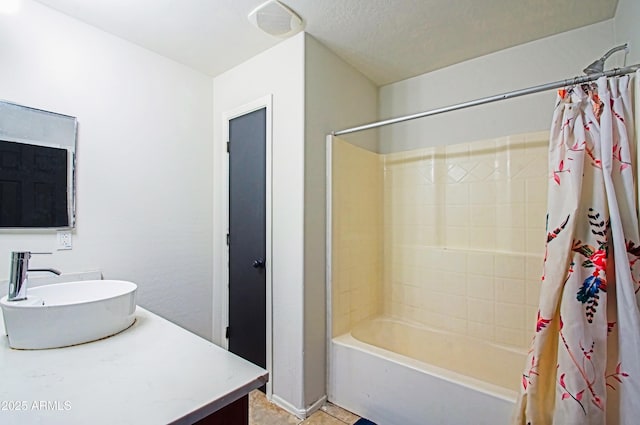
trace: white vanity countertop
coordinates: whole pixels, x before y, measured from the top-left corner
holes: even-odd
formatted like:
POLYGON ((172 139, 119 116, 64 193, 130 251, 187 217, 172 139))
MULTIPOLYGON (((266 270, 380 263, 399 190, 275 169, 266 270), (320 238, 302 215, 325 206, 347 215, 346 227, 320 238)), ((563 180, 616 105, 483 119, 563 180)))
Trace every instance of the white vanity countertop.
POLYGON ((49 350, 14 350, 9 348, 1 313, 0 316, 0 425, 58 424, 71 425, 99 424, 118 425, 134 424, 139 425, 192 424, 266 383, 268 375, 267 371, 164 319, 138 306, 134 325, 121 333, 106 339, 76 346, 49 350))

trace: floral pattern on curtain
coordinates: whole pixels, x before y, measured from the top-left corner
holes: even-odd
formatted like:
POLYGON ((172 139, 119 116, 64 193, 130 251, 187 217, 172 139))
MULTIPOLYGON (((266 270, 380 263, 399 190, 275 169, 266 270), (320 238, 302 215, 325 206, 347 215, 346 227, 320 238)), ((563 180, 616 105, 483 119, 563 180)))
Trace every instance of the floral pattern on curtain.
POLYGON ((640 313, 638 307, 638 295, 640 287, 640 241, 636 208, 634 122, 631 98, 631 77, 626 76, 612 79, 600 78, 597 83, 559 90, 550 133, 547 231, 540 301, 535 332, 522 380, 522 388, 513 417, 513 424, 554 425, 628 425, 640 423, 640 313))

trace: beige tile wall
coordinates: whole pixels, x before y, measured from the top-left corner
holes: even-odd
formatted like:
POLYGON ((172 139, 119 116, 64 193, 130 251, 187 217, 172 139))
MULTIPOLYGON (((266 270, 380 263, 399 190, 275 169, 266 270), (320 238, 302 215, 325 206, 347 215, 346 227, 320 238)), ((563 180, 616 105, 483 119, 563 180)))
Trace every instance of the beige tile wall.
POLYGON ((386 155, 384 162, 384 268, 383 275, 384 313, 406 320, 517 347, 528 346, 535 318, 545 233, 547 170, 547 131, 493 140, 480 141, 452 146, 444 146, 386 155))
POLYGON ((436 147, 385 155, 377 155, 336 139, 333 146, 333 240, 332 271, 333 335, 340 335, 362 319, 381 314, 517 347, 527 347, 535 323, 545 232, 547 170, 547 131, 458 145, 436 147))
POLYGON ((346 332, 360 320, 382 314, 382 201, 383 197, 382 182, 382 158, 378 155, 335 138, 332 149, 332 323, 334 337, 346 332))

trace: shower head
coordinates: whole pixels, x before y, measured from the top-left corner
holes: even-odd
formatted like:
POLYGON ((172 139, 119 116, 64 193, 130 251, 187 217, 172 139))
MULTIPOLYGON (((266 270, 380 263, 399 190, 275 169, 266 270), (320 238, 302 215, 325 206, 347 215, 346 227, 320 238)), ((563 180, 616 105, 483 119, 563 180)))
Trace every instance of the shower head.
POLYGON ((604 72, 604 65, 606 60, 614 53, 618 51, 623 50, 628 51, 628 43, 624 43, 626 44, 615 47, 611 49, 600 58, 589 65, 582 71, 588 75, 601 73, 604 72))
POLYGON ((583 72, 588 75, 602 73, 604 70, 604 65, 605 59, 601 58, 593 62, 584 69, 583 72))

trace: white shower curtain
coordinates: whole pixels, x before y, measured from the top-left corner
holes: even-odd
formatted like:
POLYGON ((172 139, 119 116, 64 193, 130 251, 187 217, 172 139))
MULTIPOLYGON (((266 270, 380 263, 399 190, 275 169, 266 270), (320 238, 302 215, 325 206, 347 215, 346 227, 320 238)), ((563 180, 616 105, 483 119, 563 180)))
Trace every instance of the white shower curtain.
MULTIPOLYGON (((597 425, 640 424, 640 313, 639 309, 640 247, 634 178, 636 167, 634 118, 631 97, 631 76, 608 79, 603 77, 594 84, 559 91, 550 134, 547 237, 536 330, 522 378, 522 388, 513 417, 513 424, 597 425)), ((639 76, 635 77, 636 93, 639 76)))

